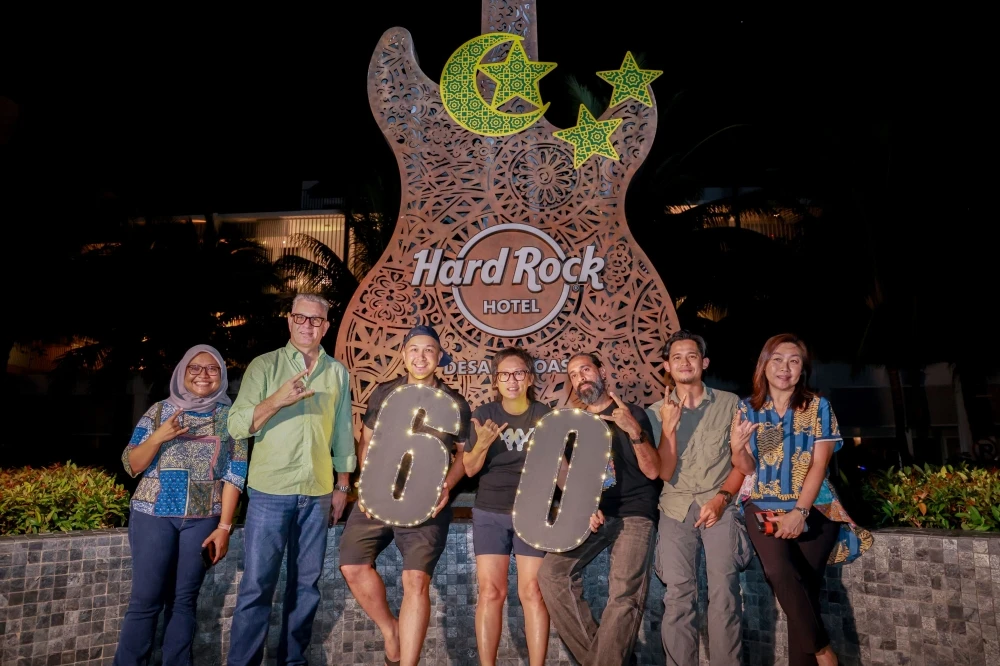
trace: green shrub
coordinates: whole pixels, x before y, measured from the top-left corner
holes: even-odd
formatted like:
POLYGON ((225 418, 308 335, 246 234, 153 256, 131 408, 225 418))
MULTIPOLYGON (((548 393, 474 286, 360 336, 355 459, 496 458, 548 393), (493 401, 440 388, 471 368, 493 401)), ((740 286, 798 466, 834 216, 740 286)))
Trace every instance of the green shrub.
POLYGON ((1000 470, 973 468, 964 463, 958 469, 948 464, 935 471, 929 465, 889 469, 871 476, 863 487, 863 495, 873 506, 873 512, 879 525, 973 530, 980 531, 1000 531, 1000 470))
POLYGON ((95 529, 114 527, 124 524, 129 508, 129 494, 124 486, 115 483, 114 477, 100 469, 78 467, 71 462, 39 469, 28 467, 18 469, 0 470, 0 535, 95 529))

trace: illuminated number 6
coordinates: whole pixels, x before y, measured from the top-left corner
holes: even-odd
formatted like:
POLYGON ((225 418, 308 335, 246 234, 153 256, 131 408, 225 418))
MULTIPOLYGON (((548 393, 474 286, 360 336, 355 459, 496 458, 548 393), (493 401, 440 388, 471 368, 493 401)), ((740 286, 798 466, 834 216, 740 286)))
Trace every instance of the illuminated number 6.
POLYGON ((426 431, 433 430, 440 434, 458 434, 460 426, 460 412, 457 403, 444 391, 424 386, 407 384, 392 391, 382 404, 369 444, 359 480, 359 500, 375 518, 392 525, 418 525, 429 518, 438 502, 442 486, 451 462, 451 454, 439 437, 426 431), (397 484, 400 469, 406 457, 410 459, 409 471, 406 478, 397 484))
POLYGON ((540 419, 529 444, 514 505, 513 526, 520 538, 537 549, 553 552, 562 552, 576 547, 586 539, 589 533, 590 517, 598 508, 611 450, 611 431, 601 417, 579 409, 564 408, 551 411, 540 419), (567 475, 555 520, 550 517, 559 471, 571 437, 574 441, 567 475))

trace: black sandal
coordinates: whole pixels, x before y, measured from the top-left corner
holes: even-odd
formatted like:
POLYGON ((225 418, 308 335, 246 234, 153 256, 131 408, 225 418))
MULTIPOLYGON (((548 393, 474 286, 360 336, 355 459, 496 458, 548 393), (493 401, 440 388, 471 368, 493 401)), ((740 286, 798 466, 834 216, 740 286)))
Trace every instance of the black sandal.
POLYGON ((394 661, 390 661, 386 655, 385 658, 385 666, 400 666, 400 660, 394 661))

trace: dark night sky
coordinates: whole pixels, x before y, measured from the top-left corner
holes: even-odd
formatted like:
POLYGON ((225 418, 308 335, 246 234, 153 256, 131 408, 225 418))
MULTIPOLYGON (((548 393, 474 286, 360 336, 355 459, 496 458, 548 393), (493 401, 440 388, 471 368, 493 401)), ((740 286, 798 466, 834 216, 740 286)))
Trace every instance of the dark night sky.
MULTIPOLYGON (((360 3, 352 20, 332 9, 209 14, 132 17, 91 15, 61 23, 45 42, 31 42, 20 54, 6 89, 0 76, 0 93, 17 102, 18 118, 3 150, 6 188, 17 208, 42 206, 50 224, 89 230, 129 214, 233 212, 295 208, 301 179, 340 183, 345 195, 371 172, 397 177, 392 155, 370 114, 365 86, 368 63, 382 31, 397 24, 410 29, 423 70, 436 80, 449 53, 479 31, 479 3, 360 3)), ((546 117, 564 128, 575 123, 576 110, 565 97, 567 75, 576 75, 603 92, 611 88, 592 75, 597 69, 617 69, 626 50, 645 53, 646 67, 666 70, 653 85, 662 112, 654 150, 666 154, 689 139, 730 123, 751 123, 761 131, 734 134, 701 156, 705 173, 729 174, 725 162, 745 162, 748 175, 774 165, 807 173, 824 159, 804 152, 815 126, 833 126, 847 138, 888 121, 893 136, 896 191, 886 195, 908 200, 905 226, 928 214, 931 220, 976 191, 979 154, 986 130, 983 82, 989 78, 974 31, 982 16, 858 14, 840 8, 810 15, 709 9, 696 12, 671 5, 646 15, 636 8, 654 3, 605 3, 597 6, 543 1, 538 10, 540 59, 560 63, 542 82, 542 96, 553 103, 546 117), (662 115, 667 102, 681 90, 686 96, 669 116, 662 115)))

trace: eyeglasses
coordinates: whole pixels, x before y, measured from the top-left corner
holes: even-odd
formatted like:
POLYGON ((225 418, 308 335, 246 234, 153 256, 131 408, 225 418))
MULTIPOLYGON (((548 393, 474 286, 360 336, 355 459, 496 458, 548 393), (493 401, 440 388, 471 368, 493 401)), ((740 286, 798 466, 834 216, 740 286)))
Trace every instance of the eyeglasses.
POLYGON ((201 374, 203 370, 207 372, 208 376, 213 377, 218 376, 222 369, 216 365, 211 365, 205 366, 194 364, 192 364, 187 367, 188 374, 192 376, 197 376, 201 374))
POLYGON ((524 370, 519 370, 511 372, 498 372, 497 377, 498 381, 503 382, 508 380, 512 375, 517 381, 521 381, 525 379, 528 373, 524 370))
POLYGON ((318 327, 322 325, 326 320, 324 317, 314 316, 310 317, 302 314, 292 313, 290 316, 295 324, 300 325, 304 323, 308 320, 311 326, 318 327))

